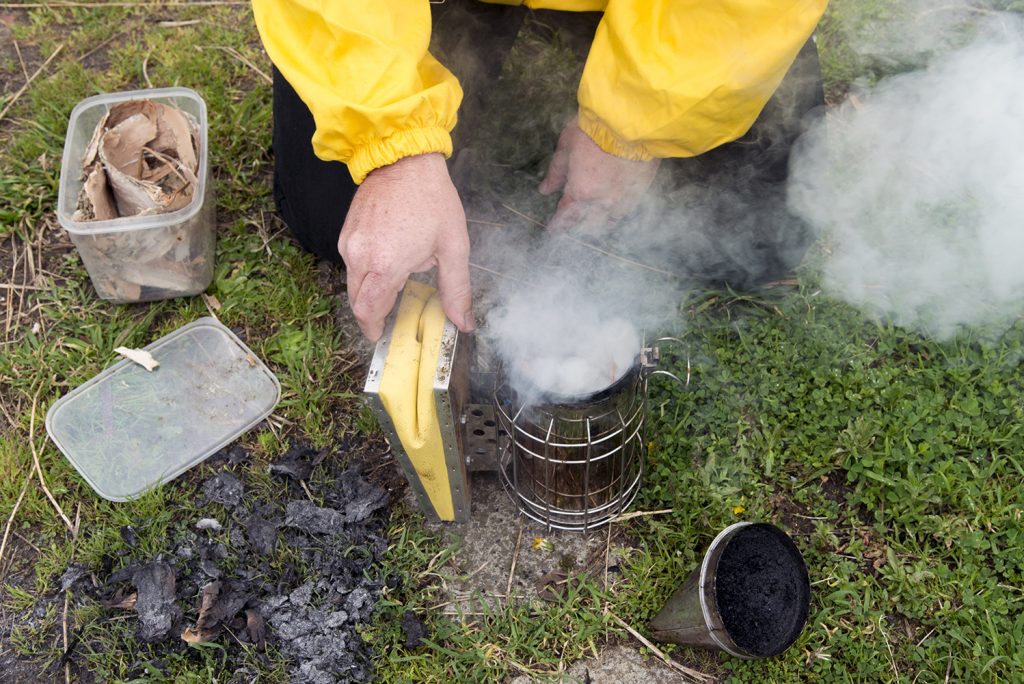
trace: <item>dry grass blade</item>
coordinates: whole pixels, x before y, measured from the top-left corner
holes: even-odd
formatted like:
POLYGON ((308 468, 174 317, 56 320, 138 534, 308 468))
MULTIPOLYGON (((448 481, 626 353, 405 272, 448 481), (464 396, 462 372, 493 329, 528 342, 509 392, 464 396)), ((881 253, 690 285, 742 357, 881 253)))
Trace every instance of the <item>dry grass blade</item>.
POLYGON ((64 605, 62 623, 63 651, 65 655, 64 671, 66 684, 71 684, 71 676, 70 663, 67 659, 69 640, 68 617, 70 598, 70 591, 64 591, 64 605))
POLYGON ((518 522, 518 532, 511 563, 506 588, 506 601, 509 601, 511 596, 511 590, 513 581, 518 558, 520 551, 523 532, 523 521, 521 516, 518 522))
POLYGON ((599 253, 603 255, 629 265, 656 273, 669 277, 673 279, 678 279, 677 275, 669 271, 654 267, 605 250, 595 245, 566 234, 564 237, 575 243, 599 253))
POLYGON ((39 391, 37 390, 32 403, 30 419, 29 440, 30 448, 32 453, 34 469, 38 477, 41 486, 46 496, 60 517, 67 527, 73 538, 77 537, 77 531, 75 526, 62 509, 46 485, 41 468, 37 449, 34 440, 34 431, 35 421, 39 391))
POLYGON ((675 671, 683 675, 693 682, 702 683, 711 682, 715 678, 682 665, 674 661, 647 639, 612 612, 606 611, 607 614, 619 625, 646 647, 660 659, 669 667, 675 671))
MULTIPOLYGON (((632 266, 653 272, 675 279, 680 277, 674 273, 654 267, 614 253, 563 232, 561 236, 579 245, 606 256, 632 266)), ((538 220, 503 203, 501 206, 516 215, 542 228, 547 229, 547 225, 538 220)))
POLYGON ((18 100, 27 90, 35 79, 39 76, 64 48, 64 44, 61 43, 23 85, 15 93, 12 98, 0 112, 0 120, 1 122, 9 111, 18 100))
POLYGON ((3 555, 10 535, 13 522, 20 507, 24 496, 31 481, 31 473, 26 478, 26 479, 20 494, 8 518, 2 540, 0 543, 0 568, 2 565, 3 555))
POLYGON ((617 523, 626 521, 635 518, 656 515, 669 514, 675 511, 672 509, 660 509, 662 510, 648 511, 639 511, 621 514, 610 521, 612 523, 617 523))
POLYGON ((20 50, 20 47, 17 40, 13 40, 13 44, 21 67, 25 80, 29 80, 30 76, 20 50))
POLYGON ((204 46, 207 48, 220 50, 225 52, 240 62, 254 71, 268 84, 273 85, 273 79, 265 72, 258 67, 250 60, 235 49, 227 46, 204 46))
POLYGON ((196 25, 202 23, 202 20, 196 19, 191 20, 170 20, 157 22, 157 26, 165 28, 176 28, 196 25))
POLYGON ((475 269, 482 271, 498 277, 509 279, 517 282, 521 282, 517 278, 474 263, 469 261, 469 266, 475 269))
POLYGON ((23 284, 0 283, 0 289, 15 291, 29 290, 30 291, 44 291, 50 288, 23 284))
POLYGON ((501 206, 514 214, 542 228, 547 229, 547 225, 540 221, 524 213, 519 211, 507 204, 502 203, 501 206))
POLYGON ((152 53, 151 49, 146 55, 143 60, 142 65, 142 72, 143 76, 148 88, 153 88, 153 85, 148 73, 148 62, 150 57, 152 53))

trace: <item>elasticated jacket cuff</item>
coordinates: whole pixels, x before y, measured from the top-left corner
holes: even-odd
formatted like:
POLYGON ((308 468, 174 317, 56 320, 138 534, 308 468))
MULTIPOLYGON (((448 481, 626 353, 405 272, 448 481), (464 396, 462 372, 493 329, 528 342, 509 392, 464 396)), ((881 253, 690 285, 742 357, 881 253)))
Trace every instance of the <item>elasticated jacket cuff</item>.
POLYGON ((387 137, 368 144, 356 147, 347 165, 355 184, 361 184, 368 174, 375 169, 386 166, 406 157, 438 152, 450 157, 452 153, 452 141, 449 131, 442 127, 427 127, 410 129, 397 132, 387 137))
POLYGON ((614 156, 634 161, 649 161, 655 157, 642 143, 626 141, 616 134, 594 114, 586 109, 580 108, 577 125, 585 133, 604 151, 614 156))

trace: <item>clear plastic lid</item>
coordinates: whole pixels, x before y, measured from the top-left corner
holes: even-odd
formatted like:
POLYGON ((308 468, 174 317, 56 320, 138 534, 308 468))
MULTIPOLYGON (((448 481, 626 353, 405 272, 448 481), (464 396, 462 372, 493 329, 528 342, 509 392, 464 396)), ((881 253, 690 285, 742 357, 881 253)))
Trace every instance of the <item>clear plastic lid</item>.
POLYGON ((49 436, 88 483, 104 498, 121 502, 138 496, 158 484, 172 479, 207 458, 270 414, 280 398, 280 384, 274 375, 231 331, 210 316, 191 323, 144 347, 161 365, 151 372, 130 361, 122 360, 58 400, 50 409, 45 420, 49 436))

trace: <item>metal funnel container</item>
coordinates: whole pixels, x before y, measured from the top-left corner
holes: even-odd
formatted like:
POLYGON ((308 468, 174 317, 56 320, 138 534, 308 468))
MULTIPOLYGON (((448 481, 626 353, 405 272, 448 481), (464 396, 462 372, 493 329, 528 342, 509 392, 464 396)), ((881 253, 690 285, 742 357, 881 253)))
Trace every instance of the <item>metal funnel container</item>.
POLYGON ((793 541, 780 529, 767 523, 740 522, 725 528, 711 543, 702 562, 679 588, 649 625, 654 640, 723 651, 743 659, 774 657, 782 653, 799 637, 809 614, 810 584, 805 562, 793 541))

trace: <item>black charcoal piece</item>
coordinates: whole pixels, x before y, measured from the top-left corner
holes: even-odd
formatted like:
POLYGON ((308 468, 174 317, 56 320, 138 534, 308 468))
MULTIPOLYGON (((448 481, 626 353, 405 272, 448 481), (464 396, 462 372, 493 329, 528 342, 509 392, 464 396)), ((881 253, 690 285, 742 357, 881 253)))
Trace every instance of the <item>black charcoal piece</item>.
POLYGON ((422 640, 429 636, 429 631, 425 623, 412 611, 407 610, 404 614, 401 624, 405 637, 404 646, 408 649, 415 649, 422 645, 422 640))
POLYGON ((297 447, 292 447, 283 457, 269 466, 269 473, 290 478, 299 481, 308 480, 313 470, 312 459, 316 452, 305 448, 297 447))

